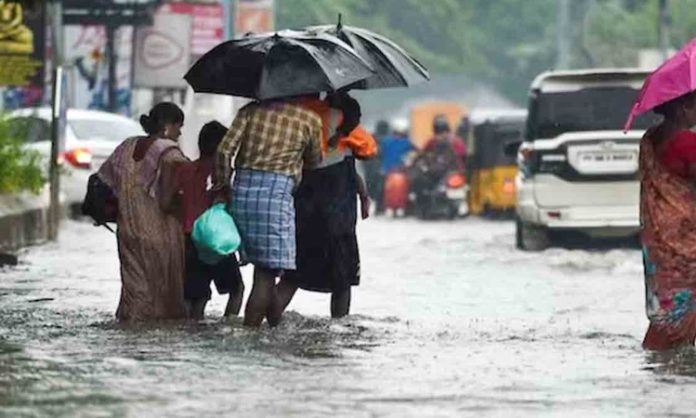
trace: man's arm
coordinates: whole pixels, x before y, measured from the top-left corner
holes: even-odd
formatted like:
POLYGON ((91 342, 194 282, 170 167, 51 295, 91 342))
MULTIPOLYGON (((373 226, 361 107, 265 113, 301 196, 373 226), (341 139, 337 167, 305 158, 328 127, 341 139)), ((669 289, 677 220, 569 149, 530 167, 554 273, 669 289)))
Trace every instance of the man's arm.
POLYGON ((220 191, 225 189, 228 185, 231 174, 231 159, 237 152, 239 148, 241 139, 244 134, 248 124, 248 114, 246 106, 240 110, 226 135, 218 147, 216 155, 216 160, 213 191, 220 191))
POLYGON ((311 122, 308 131, 308 143, 303 154, 303 164, 305 169, 310 169, 318 166, 321 162, 323 157, 322 146, 322 127, 320 119, 316 117, 317 123, 311 122))

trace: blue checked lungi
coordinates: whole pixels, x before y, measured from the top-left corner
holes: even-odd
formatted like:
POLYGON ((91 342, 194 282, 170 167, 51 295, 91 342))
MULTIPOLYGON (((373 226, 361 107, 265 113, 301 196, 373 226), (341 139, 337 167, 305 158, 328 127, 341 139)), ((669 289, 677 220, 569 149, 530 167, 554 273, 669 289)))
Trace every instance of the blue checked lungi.
POLYGON ((293 178, 285 175, 263 171, 241 169, 236 170, 232 184, 229 210, 239 230, 241 238, 241 261, 259 267, 282 270, 294 270, 296 266, 296 242, 295 211, 292 193, 295 183, 293 178))

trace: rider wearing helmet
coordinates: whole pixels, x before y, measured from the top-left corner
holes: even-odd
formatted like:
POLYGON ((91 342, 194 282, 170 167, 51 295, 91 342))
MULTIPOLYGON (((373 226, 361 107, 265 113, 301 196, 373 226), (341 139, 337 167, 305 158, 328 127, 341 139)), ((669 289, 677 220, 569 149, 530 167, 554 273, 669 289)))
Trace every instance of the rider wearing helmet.
POLYGON ((444 115, 437 115, 433 122, 433 131, 434 135, 432 139, 428 141, 418 157, 416 158, 411 167, 411 177, 414 190, 432 189, 441 179, 449 173, 454 171, 459 172, 463 172, 466 155, 466 146, 463 140, 452 134, 449 123, 444 115))
POLYGON ((457 168, 463 170, 467 155, 467 148, 463 139, 453 134, 446 116, 442 115, 439 115, 434 118, 433 125, 434 137, 427 143, 424 152, 431 148, 438 148, 438 144, 448 144, 457 157, 457 168))
POLYGON ((430 167, 434 169, 438 171, 453 171, 451 170, 463 171, 467 153, 466 143, 460 138, 453 134, 446 116, 439 115, 434 118, 433 125, 434 136, 431 140, 427 142, 422 152, 421 157, 434 164, 438 167, 430 167))

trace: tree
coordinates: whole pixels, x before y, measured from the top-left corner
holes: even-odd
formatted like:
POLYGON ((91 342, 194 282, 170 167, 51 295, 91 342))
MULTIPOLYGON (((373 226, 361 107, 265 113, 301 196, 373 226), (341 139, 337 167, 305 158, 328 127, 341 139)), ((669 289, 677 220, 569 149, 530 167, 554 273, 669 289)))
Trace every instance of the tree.
POLYGON ((0 115, 0 194, 28 191, 38 193, 46 183, 41 166, 41 157, 39 153, 26 148, 24 140, 30 128, 28 124, 11 123, 4 117, 0 115))
MULTIPOLYGON (((278 22, 281 27, 300 27, 312 24, 335 23, 338 13, 343 12, 346 23, 372 29, 392 38, 403 46, 435 73, 450 72, 464 73, 479 80, 490 82, 504 94, 522 104, 529 83, 538 72, 554 67, 556 52, 556 38, 557 0, 336 0, 319 2, 315 0, 283 0, 278 2, 278 22)), ((574 67, 626 67, 638 65, 638 51, 645 48, 658 48, 658 2, 654 0, 573 0, 571 11, 572 28, 560 28, 573 31, 573 44, 571 62, 574 67)), ((670 45, 677 48, 696 35, 696 9, 693 0, 669 0, 669 9, 672 19, 670 45)))

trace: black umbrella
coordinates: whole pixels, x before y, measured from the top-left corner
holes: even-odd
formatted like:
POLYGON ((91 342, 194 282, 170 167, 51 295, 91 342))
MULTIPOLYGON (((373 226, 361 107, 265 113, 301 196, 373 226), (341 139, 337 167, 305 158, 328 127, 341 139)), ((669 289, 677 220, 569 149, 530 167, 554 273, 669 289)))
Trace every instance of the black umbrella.
POLYGON ((365 89, 375 89, 397 87, 409 87, 421 83, 429 81, 430 77, 428 70, 420 63, 397 44, 387 38, 368 30, 355 27, 343 26, 339 18, 339 22, 337 26, 332 25, 311 27, 306 30, 310 32, 330 34, 339 38, 350 45, 363 59, 371 65, 375 72, 372 76, 355 84, 352 88, 365 89))
POLYGON ((261 99, 270 99, 339 90, 369 77, 374 73, 369 64, 341 40, 326 34, 291 31, 283 31, 275 33, 252 35, 222 43, 201 57, 186 74, 185 78, 196 92, 222 94, 261 99))

